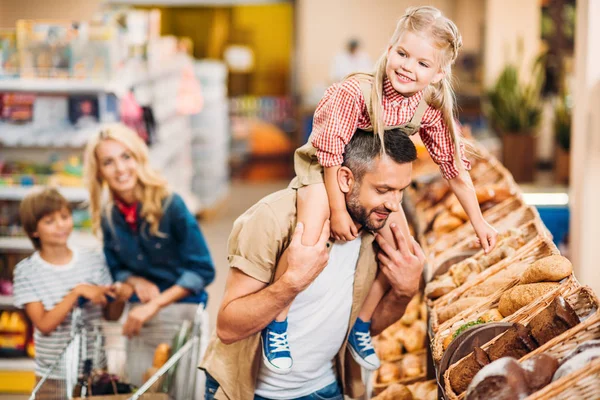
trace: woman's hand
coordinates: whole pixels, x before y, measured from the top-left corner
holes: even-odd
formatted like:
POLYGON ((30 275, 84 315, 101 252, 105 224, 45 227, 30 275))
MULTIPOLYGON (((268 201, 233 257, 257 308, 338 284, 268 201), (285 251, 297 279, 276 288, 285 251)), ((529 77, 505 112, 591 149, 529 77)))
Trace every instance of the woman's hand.
POLYGON ((486 254, 488 254, 495 247, 497 240, 498 233, 496 229, 484 220, 482 219, 481 223, 473 224, 474 229, 477 235, 479 243, 486 254))
POLYGON ((144 324, 148 321, 155 316, 160 309, 159 305, 153 302, 148 302, 148 303, 136 306, 129 313, 126 321, 123 326, 123 335, 124 335, 130 338, 139 335, 141 329, 144 324))
POLYGON ((111 294, 114 294, 115 300, 123 302, 128 301, 133 294, 134 290, 133 286, 128 283, 116 282, 111 286, 111 294))
POLYGON ((355 224, 347 210, 342 210, 336 211, 332 210, 331 215, 331 235, 334 239, 342 241, 350 241, 355 239, 358 233, 358 230, 355 224))
POLYGON ((133 287, 135 293, 139 299, 141 303, 147 303, 158 296, 161 293, 157 286, 153 283, 144 278, 137 276, 132 276, 127 279, 127 283, 133 287))

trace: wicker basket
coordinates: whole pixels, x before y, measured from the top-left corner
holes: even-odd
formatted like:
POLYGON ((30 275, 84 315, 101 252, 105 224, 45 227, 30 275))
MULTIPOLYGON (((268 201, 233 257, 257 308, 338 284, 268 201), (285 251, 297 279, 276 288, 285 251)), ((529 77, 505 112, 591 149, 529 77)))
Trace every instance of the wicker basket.
MULTIPOLYGON (((559 290, 547 293, 537 301, 519 310, 512 315, 513 319, 505 319, 504 322, 517 322, 525 325, 540 312, 550 305, 550 304, 558 295, 562 295, 575 311, 580 318, 590 318, 591 315, 597 315, 598 305, 598 299, 589 288, 580 286, 575 278, 572 276, 560 285, 559 290)), ((445 388, 448 399, 462 399, 466 393, 456 394, 451 387, 449 376, 453 369, 457 367, 464 358, 449 367, 444 376, 445 388)), ((550 341, 540 348, 549 348, 544 346, 555 344, 560 340, 564 340, 565 336, 572 335, 577 329, 581 329, 580 324, 575 327, 550 341)), ((482 346, 484 350, 501 337, 502 335, 499 336, 482 346)), ((538 348, 532 355, 540 351, 538 348)))

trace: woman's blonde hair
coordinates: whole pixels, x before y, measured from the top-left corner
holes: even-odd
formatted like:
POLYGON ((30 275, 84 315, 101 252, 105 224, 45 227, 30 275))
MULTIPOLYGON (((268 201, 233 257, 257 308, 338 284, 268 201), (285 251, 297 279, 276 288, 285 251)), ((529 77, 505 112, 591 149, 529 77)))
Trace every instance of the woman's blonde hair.
MULTIPOLYGON (((457 168, 463 168, 460 154, 461 136, 454 119, 455 96, 452 87, 451 67, 457 57, 459 49, 462 45, 462 38, 455 24, 441 13, 437 8, 429 6, 408 8, 397 24, 395 31, 389 42, 389 46, 394 46, 405 32, 411 32, 430 39, 434 47, 440 51, 438 61, 444 73, 442 80, 437 83, 429 85, 424 94, 425 101, 431 106, 441 111, 443 120, 447 127, 455 146, 455 155, 457 168)), ((383 83, 386 76, 387 54, 387 48, 376 64, 371 93, 373 121, 371 122, 374 132, 383 140, 385 127, 383 121, 382 99, 383 95, 383 83)))
MULTIPOLYGON (((135 189, 135 197, 141 204, 140 216, 149 224, 151 235, 162 236, 158 229, 160 220, 163 215, 163 201, 169 194, 166 180, 149 165, 148 147, 135 131, 122 124, 114 124, 104 128, 92 137, 87 143, 84 155, 84 175, 90 196, 89 205, 92 221, 92 229, 95 234, 99 234, 102 209, 102 198, 104 188, 108 186, 102 176, 98 164, 96 151, 98 146, 102 141, 113 140, 118 142, 127 148, 138 163, 137 172, 137 183, 135 189)), ((114 199, 112 191, 108 188, 110 201, 114 199)))

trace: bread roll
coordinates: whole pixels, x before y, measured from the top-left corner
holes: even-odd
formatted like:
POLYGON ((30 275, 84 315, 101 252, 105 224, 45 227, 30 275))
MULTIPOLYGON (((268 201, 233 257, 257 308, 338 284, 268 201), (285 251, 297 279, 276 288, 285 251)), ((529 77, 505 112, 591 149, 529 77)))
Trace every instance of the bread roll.
POLYGON ((371 400, 413 400, 412 394, 408 388, 404 385, 397 383, 393 383, 381 393, 371 400))
POLYGON ((377 379, 378 383, 387 384, 399 381, 402 377, 400 367, 394 363, 384 362, 378 370, 377 379))
POLYGON ((401 369, 403 373, 403 378, 411 378, 416 377, 422 374, 424 370, 424 361, 422 356, 420 355, 408 353, 409 354, 405 354, 401 361, 401 369))
POLYGON ((426 322, 419 320, 414 323, 407 331, 403 341, 404 346, 407 352, 412 353, 425 348, 426 334, 426 322))
POLYGON ((592 341, 585 342, 581 344, 574 350, 567 354, 563 359, 560 366, 553 377, 553 382, 576 371, 588 365, 593 360, 600 357, 600 340, 590 340, 592 341))
POLYGON ((433 224, 433 229, 436 234, 448 233, 452 231, 465 223, 463 220, 446 212, 436 218, 433 224))
POLYGON ((427 381, 421 382, 416 382, 412 384, 407 386, 411 392, 414 400, 437 400, 437 395, 438 389, 437 384, 435 380, 431 380, 427 381))
POLYGON ((487 299, 484 297, 468 297, 466 298, 461 298, 452 303, 445 306, 439 308, 437 312, 438 318, 438 323, 440 324, 452 318, 461 312, 471 307, 481 303, 487 299))
POLYGON ((462 262, 454 265, 449 268, 449 273, 452 277, 453 282, 457 287, 465 283, 469 276, 474 272, 479 272, 478 266, 472 264, 467 262, 462 262))
POLYGON ((458 201, 454 202, 453 202, 450 208, 450 213, 455 216, 463 220, 464 221, 468 221, 468 216, 465 211, 464 209, 458 201))
POLYGON ((402 324, 406 325, 410 325, 414 322, 419 319, 419 310, 421 299, 421 295, 417 293, 411 300, 407 306, 404 314, 400 320, 402 324))
POLYGON ((560 286, 558 283, 550 282, 541 282, 537 283, 519 285, 508 290, 501 296, 498 309, 504 317, 511 315, 518 310, 523 307, 538 299, 550 291, 554 290, 560 286))
POLYGON ((445 351, 453 340, 453 334, 448 334, 444 339, 442 344, 443 348, 444 352, 445 351))
POLYGON ((376 351, 377 355, 381 360, 386 361, 397 360, 402 354, 402 344, 392 337, 387 339, 382 339, 377 342, 376 351))
POLYGON ((515 280, 510 277, 504 276, 499 274, 495 274, 498 276, 493 276, 485 280, 481 283, 473 287, 465 292, 462 297, 485 297, 490 295, 494 293, 500 289, 505 287, 509 284, 515 280))
POLYGON ((521 281, 524 284, 542 282, 557 282, 571 275, 572 271, 572 265, 570 261, 564 257, 559 255, 552 255, 536 261, 527 268, 523 274, 521 281))

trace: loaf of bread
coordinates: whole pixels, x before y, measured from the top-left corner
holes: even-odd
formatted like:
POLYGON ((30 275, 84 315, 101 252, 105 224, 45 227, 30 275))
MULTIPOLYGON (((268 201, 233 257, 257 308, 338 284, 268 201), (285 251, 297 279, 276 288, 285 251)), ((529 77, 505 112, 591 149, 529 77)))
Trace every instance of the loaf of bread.
POLYGON ((468 290, 464 293, 462 297, 484 297, 489 296, 499 290, 505 287, 515 280, 513 278, 501 273, 494 275, 468 290))
POLYGON ((559 287, 559 283, 549 282, 541 282, 537 283, 519 285, 508 290, 501 296, 498 308, 501 314, 505 317, 511 315, 518 310, 523 307, 538 299, 547 293, 559 287))
POLYGON ((410 390, 404 385, 397 383, 393 383, 382 392, 371 400, 412 400, 414 399, 410 390))
POLYGON ((554 357, 550 355, 542 353, 534 356, 522 363, 521 367, 524 371, 529 393, 533 393, 541 389, 550 383, 559 365, 558 360, 554 357))
POLYGON ((457 395, 463 392, 468 388, 469 384, 473 378, 485 365, 489 364, 490 360, 487 354, 480 347, 475 347, 472 353, 468 356, 464 358, 450 371, 449 378, 452 389, 457 395))
POLYGON ((559 296, 552 301, 552 303, 532 319, 528 325, 530 327, 532 336, 540 346, 578 324, 580 322, 576 313, 570 305, 565 301, 563 297, 559 296))
POLYGON ((427 284, 424 292, 425 296, 431 299, 436 299, 450 292, 457 287, 449 274, 445 274, 439 278, 427 284))
POLYGON ((520 282, 524 284, 530 283, 545 282, 557 282, 571 275, 572 271, 572 263, 566 258, 559 255, 553 255, 538 260, 531 264, 525 271, 520 282))
POLYGON ((437 312, 438 318, 438 323, 442 323, 452 318, 464 310, 481 303, 487 299, 484 297, 468 297, 466 298, 461 298, 452 303, 445 306, 439 307, 437 312))
POLYGON ((449 273, 452 277, 453 281, 456 286, 459 286, 466 282, 468 278, 481 271, 477 263, 477 262, 471 259, 467 259, 466 261, 458 263, 454 265, 449 268, 449 273))
POLYGON ((519 359, 538 347, 531 337, 529 328, 517 323, 515 323, 493 343, 487 348, 487 353, 491 362, 504 357, 511 357, 519 359))
POLYGON ((600 357, 600 340, 592 340, 580 344, 576 349, 569 353, 561 360, 561 364, 555 374, 554 373, 553 382, 576 371, 588 365, 593 360, 600 357))
POLYGON ((451 214, 459 218, 464 221, 468 221, 468 216, 465 211, 461 204, 457 201, 454 202, 453 201, 449 208, 451 214))
POLYGON ((466 396, 466 400, 487 400, 491 399, 498 400, 521 400, 526 398, 529 393, 525 376, 519 364, 515 359, 506 357, 498 360, 489 364, 479 371, 473 379, 468 388, 466 396))
POLYGON ((377 371, 377 383, 387 384, 399 381, 402 377, 402 373, 400 367, 394 363, 384 362, 377 371))

